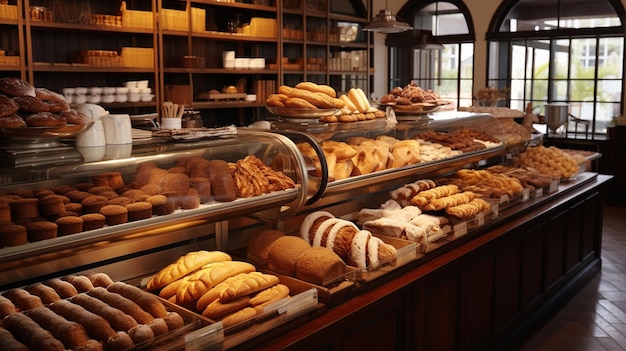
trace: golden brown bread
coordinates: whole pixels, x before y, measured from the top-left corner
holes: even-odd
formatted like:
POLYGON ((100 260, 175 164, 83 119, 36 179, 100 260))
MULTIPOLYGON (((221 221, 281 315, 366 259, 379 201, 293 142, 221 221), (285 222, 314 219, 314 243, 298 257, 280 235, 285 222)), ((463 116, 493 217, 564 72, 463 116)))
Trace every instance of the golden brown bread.
POLYGON ((317 109, 317 106, 314 105, 308 101, 305 100, 299 97, 290 97, 284 102, 284 106, 287 107, 292 108, 313 109, 317 109))
POLYGON ((272 229, 268 229, 260 232, 249 240, 247 247, 246 255, 246 259, 254 263, 257 263, 266 266, 270 248, 272 243, 277 239, 285 235, 285 233, 281 231, 272 229))
POLYGON ((245 307, 241 309, 226 316, 220 320, 224 328, 230 327, 239 323, 250 319, 257 315, 256 309, 249 307, 245 307))
POLYGON ((176 302, 176 297, 177 291, 191 278, 191 273, 167 285, 158 292, 160 297, 171 301, 176 302))
POLYGON ((162 302, 155 296, 133 285, 122 282, 115 282, 107 287, 106 289, 111 292, 117 293, 131 300, 140 306, 144 310, 156 318, 163 317, 166 315, 167 311, 162 302))
POLYGON ((287 235, 288 236, 281 237, 274 241, 270 248, 267 263, 267 267, 275 272, 293 276, 295 274, 296 264, 301 254, 311 246, 301 238, 287 235))
POLYGON ((195 271, 201 267, 211 262, 230 261, 231 259, 230 255, 220 251, 209 251, 201 250, 187 253, 179 258, 174 262, 162 269, 151 278, 147 284, 146 290, 155 291, 164 287, 169 284, 186 275, 195 271))
POLYGON ((336 93, 335 89, 328 85, 323 84, 319 84, 312 82, 300 82, 294 87, 297 88, 307 90, 313 92, 318 92, 323 93, 329 96, 334 98, 336 97, 336 93))
POLYGON ((237 299, 226 302, 222 301, 218 299, 209 304, 206 308, 202 313, 203 316, 212 319, 218 319, 226 315, 237 311, 247 307, 249 302, 250 298, 249 296, 244 296, 237 299))
POLYGON ((255 267, 247 262, 237 261, 224 261, 222 262, 216 262, 208 264, 203 267, 198 271, 192 274, 189 280, 183 284, 176 294, 176 300, 178 304, 187 305, 195 304, 197 300, 207 291, 219 283, 234 275, 255 271, 255 267))
POLYGON ((1 295, 0 296, 0 320, 1 320, 6 316, 10 314, 18 312, 17 308, 16 307, 13 303, 12 301, 1 295))
POLYGON ((19 311, 24 311, 28 310, 32 308, 43 306, 42 300, 38 296, 30 294, 29 292, 22 288, 14 288, 4 292, 3 296, 10 300, 17 307, 19 311))
POLYGON ((317 92, 312 92, 302 89, 294 88, 285 94, 291 98, 300 98, 306 101, 319 108, 324 109, 330 109, 335 108, 335 98, 329 96, 323 93, 317 92))
POLYGON ((108 339, 116 334, 107 321, 103 318, 95 314, 76 304, 74 304, 66 300, 60 300, 50 305, 49 308, 56 313, 62 316, 66 319, 73 321, 83 326, 87 332, 89 336, 104 343, 108 342, 108 339))
POLYGON ((25 287, 25 290, 34 295, 38 296, 41 300, 43 304, 48 304, 57 301, 61 299, 57 292, 52 288, 42 283, 36 283, 25 287))
POLYGON ((296 278, 322 286, 326 285, 331 280, 341 277, 345 274, 346 267, 344 261, 335 253, 331 250, 325 247, 317 246, 319 247, 311 247, 302 254, 296 264, 296 278))
POLYGON ((279 278, 275 275, 258 272, 252 272, 247 274, 240 279, 232 281, 220 294, 220 300, 225 302, 234 300, 244 296, 256 293, 279 283, 279 278))
POLYGON ((256 310, 257 314, 261 314, 265 306, 288 296, 289 296, 290 290, 286 285, 280 283, 275 285, 260 292, 250 299, 249 304, 256 310))
POLYGON ((29 351, 28 347, 16 339, 7 329, 0 327, 0 338, 3 342, 3 347, 5 351, 29 351))
POLYGON ((17 340, 25 345, 31 350, 61 351, 65 349, 64 345, 52 335, 52 333, 42 327, 24 314, 20 313, 15 313, 4 318, 1 325, 12 334, 17 340))
POLYGON ((113 307, 118 309, 131 316, 139 323, 144 324, 148 323, 155 318, 149 313, 145 311, 135 302, 119 294, 111 292, 102 287, 96 287, 87 293, 91 296, 97 298, 113 307))

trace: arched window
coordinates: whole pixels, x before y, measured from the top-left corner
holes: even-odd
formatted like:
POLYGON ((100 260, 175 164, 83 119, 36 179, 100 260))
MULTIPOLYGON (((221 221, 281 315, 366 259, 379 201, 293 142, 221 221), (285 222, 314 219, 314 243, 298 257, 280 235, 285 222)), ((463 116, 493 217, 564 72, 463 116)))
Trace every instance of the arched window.
POLYGON ((585 136, 593 138, 606 132, 608 124, 621 113, 623 101, 624 43, 624 26, 621 20, 624 16, 624 8, 619 0, 600 0, 594 1, 572 0, 509 0, 502 3, 491 22, 487 36, 489 43, 488 84, 493 87, 508 89, 510 107, 522 110, 530 103, 536 113, 544 114, 545 103, 560 102, 569 104, 570 121, 583 123, 569 123, 558 132, 574 136, 584 132, 585 136))
POLYGON ((398 86, 403 86, 413 81, 423 88, 434 90, 440 94, 442 98, 453 101, 457 106, 468 106, 472 104, 473 65, 475 36, 469 11, 463 2, 459 0, 437 1, 410 1, 398 12, 398 16, 404 19, 413 27, 414 31, 387 35, 387 45, 389 49, 389 90, 398 86), (430 44, 436 44, 440 47, 434 49, 421 40, 425 38, 430 39, 430 44))

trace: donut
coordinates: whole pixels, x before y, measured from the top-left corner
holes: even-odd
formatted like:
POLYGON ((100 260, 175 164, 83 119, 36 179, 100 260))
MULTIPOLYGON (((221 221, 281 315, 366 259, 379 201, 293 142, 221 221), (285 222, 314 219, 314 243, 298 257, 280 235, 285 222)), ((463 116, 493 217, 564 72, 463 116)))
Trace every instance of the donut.
POLYGON ((6 77, 4 78, 0 78, 0 92, 8 96, 12 97, 23 96, 27 95, 30 96, 35 97, 35 88, 29 83, 19 78, 11 77, 6 77))
POLYGON ((19 128, 23 128, 27 127, 26 123, 20 116, 13 114, 8 116, 0 117, 0 128, 3 129, 19 128))
POLYGON ((50 111, 49 106, 43 101, 31 96, 25 95, 27 96, 19 96, 12 99, 19 105, 19 110, 28 113, 35 113, 46 112, 50 111))
POLYGON ((29 115, 24 119, 28 127, 43 127, 60 126, 64 126, 68 123, 65 118, 53 113, 49 112, 43 112, 29 115))
POLYGON ((10 116, 16 113, 19 109, 19 104, 15 101, 12 99, 4 95, 0 94, 0 117, 10 116))

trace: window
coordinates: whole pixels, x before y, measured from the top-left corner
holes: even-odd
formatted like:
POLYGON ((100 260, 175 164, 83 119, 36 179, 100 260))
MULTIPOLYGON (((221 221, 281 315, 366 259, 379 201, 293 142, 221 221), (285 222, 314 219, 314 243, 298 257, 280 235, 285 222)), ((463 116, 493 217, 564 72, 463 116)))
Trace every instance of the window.
MULTIPOLYGON (((468 106, 472 104, 474 41, 473 27, 469 11, 461 1, 452 0, 448 1, 425 1, 409 2, 399 11, 398 16, 408 21, 416 31, 431 31, 435 42, 444 45, 441 49, 426 49, 418 44, 417 39, 412 42, 407 42, 403 45, 389 46, 389 90, 398 86, 404 86, 413 81, 424 89, 431 89, 437 92, 444 99, 452 101, 458 106, 468 106)), ((391 33, 387 38, 395 36, 391 33)))
POLYGON ((500 5, 487 34, 489 45, 488 81, 490 86, 509 89, 509 103, 511 108, 523 110, 529 102, 536 113, 544 114, 545 103, 564 102, 569 104, 569 113, 574 117, 590 123, 588 136, 584 123, 570 123, 560 129, 568 135, 574 136, 584 132, 586 137, 594 138, 606 133, 610 121, 621 113, 624 59, 624 28, 620 18, 624 18, 624 8, 618 0, 583 1, 579 0, 511 0, 500 5))

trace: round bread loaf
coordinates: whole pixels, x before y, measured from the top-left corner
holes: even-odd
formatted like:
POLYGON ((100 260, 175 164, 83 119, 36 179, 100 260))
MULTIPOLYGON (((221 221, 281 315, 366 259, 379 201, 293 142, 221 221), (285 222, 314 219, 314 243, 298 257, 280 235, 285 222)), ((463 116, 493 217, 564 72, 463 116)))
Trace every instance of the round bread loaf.
POLYGON ((296 278, 323 286, 343 276, 346 268, 345 264, 339 256, 330 250, 324 247, 312 247, 304 251, 296 263, 296 278))
POLYGON ((19 105, 17 102, 10 98, 6 96, 0 94, 0 117, 3 117, 10 116, 16 113, 19 109, 19 105))
POLYGON ((296 271, 296 265, 299 258, 311 246, 305 242, 305 241, 298 237, 286 235, 275 240, 270 248, 267 261, 267 267, 279 273, 294 276, 296 271))
POLYGON ((65 118, 53 113, 49 112, 40 112, 42 113, 37 113, 26 116, 25 121, 28 127, 53 127, 66 126, 67 122, 65 118))
POLYGON ((37 113, 46 112, 50 111, 49 106, 43 101, 31 96, 21 96, 13 98, 15 102, 19 105, 19 110, 28 113, 37 113))
POLYGON ((256 235, 252 237, 248 243, 247 247, 246 258, 253 262, 262 264, 263 266, 267 266, 267 261, 269 254, 270 249, 272 244, 279 238, 285 236, 285 233, 281 231, 272 229, 268 229, 260 232, 256 235))
POLYGON ((4 129, 23 128, 27 127, 26 123, 23 119, 23 118, 15 114, 11 114, 11 115, 0 117, 0 129, 4 129))
POLYGON ((34 87, 28 82, 18 78, 12 77, 7 77, 3 78, 0 78, 0 92, 8 96, 13 97, 24 96, 26 95, 34 97, 36 96, 36 92, 34 87))

